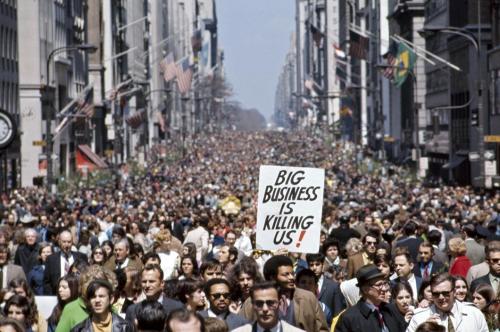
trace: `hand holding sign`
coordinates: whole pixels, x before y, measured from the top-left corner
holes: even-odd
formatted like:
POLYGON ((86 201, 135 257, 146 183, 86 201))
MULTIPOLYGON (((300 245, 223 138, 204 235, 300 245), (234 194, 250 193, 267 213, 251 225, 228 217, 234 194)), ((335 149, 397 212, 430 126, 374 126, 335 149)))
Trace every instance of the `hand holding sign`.
POLYGON ((321 224, 324 183, 324 170, 315 168, 305 168, 274 166, 264 166, 260 167, 256 241, 258 249, 272 250, 281 248, 285 248, 292 252, 316 253, 319 249, 319 243, 321 224))

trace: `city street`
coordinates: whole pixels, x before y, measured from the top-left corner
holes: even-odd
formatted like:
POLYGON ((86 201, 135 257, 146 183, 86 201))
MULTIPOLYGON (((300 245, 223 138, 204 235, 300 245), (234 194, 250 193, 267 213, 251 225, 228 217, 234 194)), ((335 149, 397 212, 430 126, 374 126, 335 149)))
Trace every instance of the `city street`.
POLYGON ((0 0, 0 332, 360 332, 500 332, 500 55, 500 2, 492 0, 461 1, 287 0, 0 0))

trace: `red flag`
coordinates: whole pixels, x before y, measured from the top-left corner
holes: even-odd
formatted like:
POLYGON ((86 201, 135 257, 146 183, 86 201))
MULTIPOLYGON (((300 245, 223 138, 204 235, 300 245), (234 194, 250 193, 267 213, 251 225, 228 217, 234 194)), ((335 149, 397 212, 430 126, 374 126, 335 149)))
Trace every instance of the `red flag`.
POLYGON ((176 69, 176 73, 178 86, 179 90, 181 93, 185 93, 189 91, 191 87, 192 77, 193 74, 191 65, 189 63, 189 57, 186 57, 183 59, 177 64, 176 69))
POLYGON ((175 78, 176 76, 176 68, 173 54, 171 51, 160 63, 160 67, 163 73, 165 81, 168 82, 175 78))

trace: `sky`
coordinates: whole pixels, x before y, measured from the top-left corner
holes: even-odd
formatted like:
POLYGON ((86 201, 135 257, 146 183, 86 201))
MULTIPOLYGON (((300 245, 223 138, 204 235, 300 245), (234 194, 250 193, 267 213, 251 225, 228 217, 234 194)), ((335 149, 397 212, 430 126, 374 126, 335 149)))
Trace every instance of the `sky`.
POLYGON ((220 0, 216 1, 217 8, 219 36, 219 45, 224 51, 224 66, 228 81, 233 87, 234 94, 233 99, 240 102, 244 108, 255 108, 269 120, 274 110, 274 97, 280 72, 290 46, 291 35, 295 26, 295 1, 287 0, 220 0))

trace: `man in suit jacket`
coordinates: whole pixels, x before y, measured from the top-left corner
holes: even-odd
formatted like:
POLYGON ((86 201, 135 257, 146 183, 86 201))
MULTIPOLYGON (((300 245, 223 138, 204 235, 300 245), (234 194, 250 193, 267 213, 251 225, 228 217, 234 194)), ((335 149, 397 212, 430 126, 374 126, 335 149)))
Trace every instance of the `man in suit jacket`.
POLYGON ((202 215, 197 222, 196 220, 195 228, 191 229, 187 234, 184 240, 184 244, 190 242, 195 244, 196 248, 196 257, 199 262, 204 258, 208 251, 209 243, 209 234, 206 228, 208 225, 208 217, 202 215))
POLYGON ((253 324, 246 324, 234 330, 234 332, 270 331, 278 330, 284 332, 305 332, 304 330, 297 328, 283 320, 280 319, 279 306, 279 293, 274 282, 263 282, 253 285, 250 296, 251 302, 256 318, 253 324))
POLYGON ((130 245, 127 239, 121 239, 115 244, 114 249, 114 255, 108 259, 104 265, 104 267, 112 271, 119 268, 122 269, 126 267, 132 267, 138 270, 142 270, 142 262, 138 258, 134 258, 130 257, 130 245))
POLYGON ((9 248, 5 245, 1 244, 0 247, 0 288, 6 288, 11 280, 19 278, 26 280, 25 274, 21 266, 8 263, 9 257, 9 248))
MULTIPOLYGON (((163 272, 160 266, 156 264, 151 265, 146 265, 143 269, 141 275, 141 283, 143 292, 146 298, 145 300, 160 302, 163 306, 165 314, 167 315, 175 309, 183 308, 183 304, 181 302, 168 298, 163 294, 164 282, 164 277, 163 272)), ((128 307, 126 313, 126 320, 134 324, 139 308, 138 302, 128 307)))
POLYGON ((325 277, 323 272, 324 268, 325 256, 322 254, 306 254, 306 260, 310 269, 314 272, 318 281, 318 289, 319 293, 318 298, 319 301, 326 304, 329 308, 334 317, 339 313, 346 308, 346 304, 338 283, 330 279, 325 277))
POLYGON ((422 242, 419 247, 419 262, 416 264, 414 266, 413 272, 416 277, 420 277, 423 280, 430 280, 431 276, 445 271, 445 266, 441 263, 433 260, 434 248, 429 242, 422 242))
POLYGON ((500 241, 490 241, 486 248, 486 260, 489 266, 489 273, 472 281, 470 287, 472 294, 477 287, 477 286, 483 283, 491 285, 494 291, 494 294, 497 294, 500 287, 500 241))
POLYGON ((390 332, 405 331, 405 326, 402 326, 390 308, 385 302, 386 296, 386 292, 390 291, 390 286, 384 275, 373 263, 362 267, 357 273, 356 277, 358 281, 358 285, 360 289, 361 297, 357 304, 342 313, 335 327, 335 332, 365 331, 380 332, 385 330, 390 332))
POLYGON ((248 321, 239 315, 230 312, 229 307, 231 302, 230 283, 225 279, 219 278, 215 278, 209 280, 205 285, 205 293, 210 304, 209 309, 203 310, 198 313, 205 318, 210 317, 214 317, 226 322, 230 332, 235 329, 248 323, 248 321))
POLYGON ((48 257, 45 263, 44 276, 44 295, 56 295, 58 286, 57 283, 60 278, 68 273, 72 264, 79 261, 87 261, 87 257, 82 253, 71 251, 71 248, 73 243, 72 234, 68 231, 64 230, 59 235, 59 243, 60 251, 49 256, 48 257))
POLYGON ((34 266, 39 264, 39 246, 36 241, 37 241, 37 234, 36 230, 32 228, 29 228, 24 231, 25 243, 20 244, 17 249, 15 254, 14 261, 16 265, 22 266, 23 270, 26 275, 32 270, 34 266))
POLYGON ((404 238, 396 242, 393 251, 393 256, 396 248, 402 247, 406 247, 411 256, 413 262, 417 261, 418 255, 419 246, 422 240, 416 236, 417 226, 414 222, 410 221, 403 226, 403 232, 405 236, 404 238))
POLYGON ((352 279, 360 268, 365 265, 373 263, 373 258, 376 252, 377 247, 378 243, 378 236, 372 233, 368 233, 363 237, 362 241, 364 246, 362 251, 349 257, 348 256, 347 269, 348 275, 348 279, 352 279))
POLYGON ((484 246, 480 245, 475 239, 476 234, 475 227, 469 224, 462 227, 462 233, 465 238, 465 242, 467 250, 466 255, 474 266, 484 261, 485 257, 485 250, 484 246))
MULTIPOLYGON (((277 283, 280 297, 280 319, 294 326, 305 330, 318 332, 322 331, 327 332, 328 329, 325 317, 320 305, 315 295, 308 291, 300 289, 295 287, 295 283, 293 269, 293 263, 289 257, 282 255, 278 255, 270 258, 264 265, 264 276, 267 281, 273 281, 277 283)), ((241 310, 241 315, 247 319, 252 321, 256 319, 256 308, 253 306, 251 298, 247 298, 241 310)))
POLYGON ((399 282, 404 281, 408 282, 412 289, 413 293, 413 298, 418 298, 418 293, 422 282, 422 278, 415 276, 413 272, 414 266, 412 259, 408 251, 404 248, 397 248, 393 257, 393 261, 394 269, 397 275, 396 279, 392 280, 392 285, 399 282))

